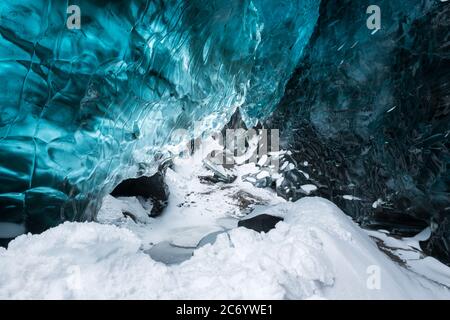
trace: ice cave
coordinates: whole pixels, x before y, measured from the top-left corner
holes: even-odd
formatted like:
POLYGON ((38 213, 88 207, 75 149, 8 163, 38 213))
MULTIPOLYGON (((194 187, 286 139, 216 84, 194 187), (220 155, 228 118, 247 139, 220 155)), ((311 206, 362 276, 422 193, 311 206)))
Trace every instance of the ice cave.
POLYGON ((450 78, 450 2, 437 0, 99 0, 8 0, 0 2, 0 298, 15 299, 147 299, 436 299, 450 299, 450 78), (382 287, 374 291, 366 278, 374 266, 383 269, 382 287), (20 279, 23 273, 31 274, 35 282, 20 279))

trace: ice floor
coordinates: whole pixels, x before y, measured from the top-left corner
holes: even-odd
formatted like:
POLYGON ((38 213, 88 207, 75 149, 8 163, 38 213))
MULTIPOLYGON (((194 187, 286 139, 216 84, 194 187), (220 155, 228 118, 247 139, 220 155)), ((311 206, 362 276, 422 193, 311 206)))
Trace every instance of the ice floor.
POLYGON ((157 218, 149 218, 145 209, 136 198, 106 198, 96 223, 66 223, 38 235, 23 235, 11 242, 8 249, 0 249, 0 298, 87 299, 415 299, 450 299, 450 269, 436 260, 422 254, 418 242, 427 237, 427 230, 413 238, 397 239, 382 231, 364 231, 331 202, 318 197, 306 197, 294 203, 288 202, 278 197, 270 190, 257 188, 241 179, 242 175, 257 170, 253 163, 236 167, 237 180, 230 184, 203 184, 198 177, 207 173, 197 155, 191 158, 176 160, 173 169, 168 170, 166 178, 171 192, 169 204, 163 215, 157 218), (252 209, 252 216, 263 213, 284 218, 269 233, 260 233, 237 226, 237 222, 252 209), (124 208, 135 215, 133 219, 122 214, 124 208))

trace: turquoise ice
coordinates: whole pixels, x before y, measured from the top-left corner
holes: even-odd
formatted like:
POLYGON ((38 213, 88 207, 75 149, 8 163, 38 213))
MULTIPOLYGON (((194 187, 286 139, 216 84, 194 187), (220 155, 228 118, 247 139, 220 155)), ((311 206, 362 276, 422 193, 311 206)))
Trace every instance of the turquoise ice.
POLYGON ((0 221, 25 226, 27 231, 40 232, 63 221, 88 220, 94 218, 103 195, 109 192, 122 179, 154 171, 157 160, 172 146, 178 145, 193 137, 213 131, 223 126, 237 107, 241 106, 245 120, 250 124, 267 116, 282 97, 285 86, 300 58, 318 19, 319 0, 284 1, 256 0, 182 0, 72 1, 81 9, 81 29, 67 29, 67 2, 56 0, 10 0, 1 2, 0 11, 0 221), (189 134, 181 137, 172 133, 178 129, 185 129, 189 134))

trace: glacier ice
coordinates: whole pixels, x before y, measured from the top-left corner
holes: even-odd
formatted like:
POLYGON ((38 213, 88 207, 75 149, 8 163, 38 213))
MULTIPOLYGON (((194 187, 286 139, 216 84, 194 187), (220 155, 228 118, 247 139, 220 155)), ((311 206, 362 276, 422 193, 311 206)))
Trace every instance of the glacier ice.
MULTIPOLYGON (((292 151, 295 163, 309 163, 311 178, 321 186, 315 193, 330 199, 364 225, 409 235, 431 225, 432 237, 424 246, 427 251, 450 263, 450 137, 449 36, 450 6, 448 2, 433 0, 376 0, 306 0, 288 1, 266 0, 134 0, 124 1, 86 0, 74 1, 81 11, 81 29, 66 28, 67 2, 55 0, 10 0, 0 5, 0 224, 18 230, 40 232, 65 220, 89 220, 95 217, 100 199, 124 179, 153 174, 169 152, 192 138, 220 130, 239 107, 241 116, 248 127, 260 123, 269 128, 280 129, 281 146, 292 151), (381 8, 381 29, 374 33, 367 28, 367 8, 375 4, 381 8)), ((305 182, 292 176, 281 188, 305 182)))
POLYGON ((81 29, 66 28, 67 2, 56 0, 9 0, 0 4, 0 191, 0 221, 25 227, 27 231, 40 232, 65 220, 91 220, 99 208, 99 199, 123 179, 156 171, 156 163, 168 149, 203 133, 216 130, 225 124, 237 107, 241 106, 244 117, 249 124, 272 111, 283 94, 285 85, 294 70, 314 28, 319 12, 319 0, 285 1, 255 0, 131 0, 123 1, 87 0, 75 1, 81 12, 81 29), (178 128, 190 133, 181 136, 174 133, 178 128))
POLYGON ((326 188, 320 188, 320 195, 333 201, 364 225, 386 229, 403 235, 417 233, 427 226, 432 226, 432 237, 423 248, 450 264, 450 88, 449 84, 450 56, 449 37, 450 3, 431 0, 376 1, 381 10, 381 29, 374 34, 366 28, 366 8, 375 2, 366 0, 322 0, 316 31, 311 37, 297 70, 286 88, 286 94, 267 125, 280 129, 282 147, 292 150, 298 163, 306 161, 314 168, 310 176, 326 188))

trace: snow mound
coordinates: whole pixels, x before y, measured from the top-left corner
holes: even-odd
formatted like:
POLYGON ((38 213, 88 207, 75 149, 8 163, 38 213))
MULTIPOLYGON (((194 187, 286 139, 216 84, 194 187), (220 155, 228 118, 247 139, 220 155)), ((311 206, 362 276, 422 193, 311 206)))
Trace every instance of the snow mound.
POLYGON ((275 229, 264 235, 241 227, 219 236, 214 244, 208 244, 194 251, 193 257, 179 265, 169 266, 156 262, 143 252, 141 240, 128 229, 94 223, 66 223, 38 235, 23 235, 12 241, 8 249, 0 249, 0 298, 89 299, 145 299, 154 298, 177 299, 351 299, 425 299, 450 298, 449 289, 408 270, 391 260, 378 249, 374 241, 331 202, 320 198, 304 198, 294 203, 282 203, 267 208, 266 213, 284 217, 284 221, 277 224, 275 229))

